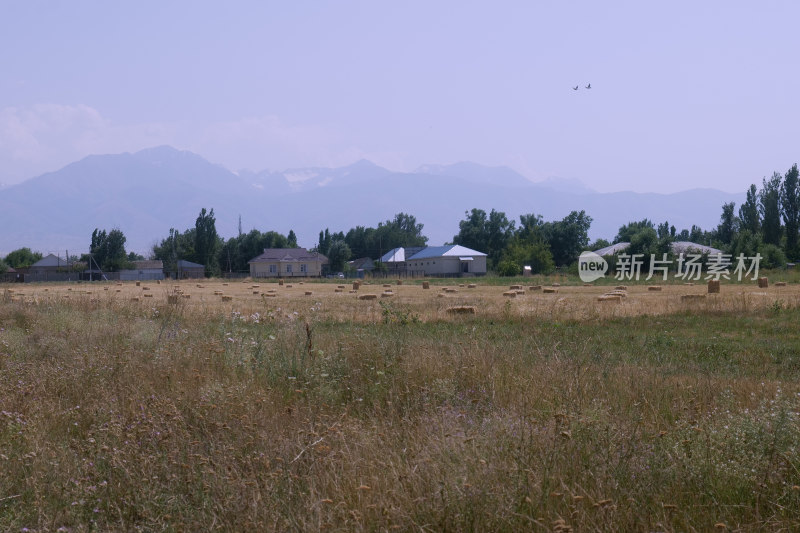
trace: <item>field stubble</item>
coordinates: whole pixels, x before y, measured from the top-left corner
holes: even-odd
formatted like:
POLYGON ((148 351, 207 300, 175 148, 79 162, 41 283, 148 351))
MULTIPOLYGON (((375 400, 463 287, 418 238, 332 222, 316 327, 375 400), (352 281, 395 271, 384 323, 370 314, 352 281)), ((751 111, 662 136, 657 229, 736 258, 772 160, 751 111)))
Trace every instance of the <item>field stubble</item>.
MULTIPOLYGON (((330 283, 201 282, 24 286, 3 294, 0 313, 0 530, 170 529, 485 530, 771 530, 800 528, 800 426, 800 348, 797 286, 767 289, 723 284, 721 294, 686 302, 681 295, 705 293, 705 287, 667 285, 658 293, 633 285, 619 302, 597 302, 609 288, 567 286, 550 295, 528 290, 509 298, 499 286, 450 287, 393 286, 392 296, 366 302, 330 283), (476 315, 450 315, 448 307, 475 306, 476 315)), ((364 285, 357 292, 382 294, 380 285, 364 285)))

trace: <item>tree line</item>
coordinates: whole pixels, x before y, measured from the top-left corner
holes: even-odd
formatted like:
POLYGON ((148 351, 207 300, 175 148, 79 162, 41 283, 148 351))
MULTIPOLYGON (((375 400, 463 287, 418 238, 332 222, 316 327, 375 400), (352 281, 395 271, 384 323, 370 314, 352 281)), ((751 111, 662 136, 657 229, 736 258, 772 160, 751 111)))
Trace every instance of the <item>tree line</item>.
MULTIPOLYGON (((737 210, 733 202, 723 204, 719 225, 708 232, 695 225, 679 231, 667 221, 657 224, 647 219, 624 224, 611 242, 601 238, 590 244, 588 234, 593 219, 583 211, 573 211, 561 220, 544 221, 541 215, 531 213, 520 216, 518 224, 502 211, 475 209, 467 211, 452 242, 487 254, 487 268, 501 275, 519 275, 526 264, 535 273, 549 273, 556 269, 574 265, 583 249, 597 250, 618 242, 630 242, 627 254, 642 253, 647 263, 651 254, 659 258, 671 254, 671 243, 678 241, 688 241, 718 248, 735 256, 742 254, 750 258, 760 253, 764 268, 775 268, 800 259, 800 175, 796 164, 784 174, 776 172, 769 178, 764 178, 759 189, 754 183, 748 189, 744 203, 737 210)), ((174 228, 151 249, 150 257, 162 261, 166 271, 176 271, 179 259, 204 264, 208 276, 249 270, 248 261, 261 254, 265 248, 297 248, 297 238, 293 230, 284 235, 274 231, 242 231, 240 218, 238 235, 227 240, 217 234, 214 211, 202 208, 193 227, 180 231, 174 228)), ((330 271, 345 271, 349 260, 366 257, 376 260, 393 248, 425 246, 429 240, 423 233, 423 225, 412 215, 402 212, 374 227, 357 226, 346 231, 331 232, 328 227, 320 231, 317 245, 311 249, 328 257, 330 271)), ((90 254, 71 258, 108 272, 132 267, 132 261, 145 258, 125 251, 125 236, 117 227, 109 231, 96 228, 90 237, 90 254)), ((42 254, 21 247, 0 260, 0 274, 7 269, 28 267, 42 258, 42 254)))

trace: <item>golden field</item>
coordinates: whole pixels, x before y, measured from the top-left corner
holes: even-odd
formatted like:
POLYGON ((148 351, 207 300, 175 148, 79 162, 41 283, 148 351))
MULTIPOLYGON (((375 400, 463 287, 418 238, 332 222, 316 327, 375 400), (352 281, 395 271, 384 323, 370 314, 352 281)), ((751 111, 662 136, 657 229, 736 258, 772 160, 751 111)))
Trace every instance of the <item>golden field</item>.
POLYGON ((585 286, 567 278, 514 280, 514 295, 505 281, 487 278, 474 281, 437 280, 424 290, 421 281, 370 282, 352 293, 352 282, 222 280, 21 285, 3 287, 0 304, 0 531, 322 530, 327 531, 787 531, 800 529, 800 285, 791 281, 784 287, 723 283, 720 294, 707 294, 706 285, 663 284, 660 291, 629 283, 624 297, 598 301, 616 285, 585 286), (530 289, 534 284, 549 287, 560 282, 554 294, 530 289), (447 311, 453 307, 473 308, 475 313, 447 311))

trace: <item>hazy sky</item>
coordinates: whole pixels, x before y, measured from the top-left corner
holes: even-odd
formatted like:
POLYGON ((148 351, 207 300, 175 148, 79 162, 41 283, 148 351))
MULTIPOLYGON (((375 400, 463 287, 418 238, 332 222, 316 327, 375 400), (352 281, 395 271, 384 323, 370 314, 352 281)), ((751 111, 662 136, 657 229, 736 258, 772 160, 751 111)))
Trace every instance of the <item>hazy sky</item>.
POLYGON ((700 186, 736 192, 800 160, 800 1, 522 1, 284 2, 41 1, 0 1, 0 181, 9 184, 59 167, 89 154, 133 151, 163 143, 193 151, 232 170, 345 165, 364 157, 393 170, 412 170, 421 164, 469 161, 490 165, 507 165, 536 181, 550 177, 577 178, 596 190, 676 191, 700 186))

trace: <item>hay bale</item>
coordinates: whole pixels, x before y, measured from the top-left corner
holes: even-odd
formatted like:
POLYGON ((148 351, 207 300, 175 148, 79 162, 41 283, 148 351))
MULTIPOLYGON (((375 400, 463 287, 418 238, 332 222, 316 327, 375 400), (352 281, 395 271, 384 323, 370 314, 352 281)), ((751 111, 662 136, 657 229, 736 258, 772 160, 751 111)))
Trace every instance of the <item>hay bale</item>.
POLYGON ((154 296, 151 294, 144 294, 143 296, 146 298, 151 298, 154 296))
POLYGON ((517 296, 517 292, 515 291, 505 291, 504 293, 503 291, 503 296, 511 298, 515 298, 517 296))
POLYGON ((278 282, 279 285, 282 286, 284 285, 284 281, 283 279, 279 279, 278 282))
POLYGON ((604 302, 621 303, 622 299, 622 296, 618 294, 608 294, 597 297, 597 302, 604 302))
POLYGON ((121 293, 121 289, 116 289, 115 292, 119 293, 120 291, 121 293))
POLYGON ((400 279, 399 278, 396 282, 397 285, 399 286, 403 284, 403 281, 400 279))
POLYGON ((525 293, 525 291, 521 289, 514 291, 519 295, 524 295, 525 293))
POLYGON ((469 284, 468 283, 467 288, 473 289, 477 287, 477 285, 475 284, 469 284))
POLYGON ((181 294, 182 298, 186 299, 190 299, 191 297, 191 295, 189 294, 181 294))
POLYGON ((392 286, 389 284, 383 284, 383 288, 389 288, 392 286))
POLYGON ((662 291, 662 287, 657 285, 653 286, 648 286, 648 291, 654 292, 658 292, 662 291))
POLYGON ((529 290, 532 291, 538 291, 542 290, 542 286, 540 285, 537 285, 533 286, 529 286, 529 290))
POLYGON ((604 294, 605 295, 618 296, 622 298, 627 298, 627 291, 615 290, 604 294))
POLYGON ((446 309, 446 312, 450 314, 476 314, 478 309, 474 306, 454 306, 446 309))
POLYGON ((550 287, 548 288, 542 288, 542 292, 546 294, 550 294, 557 293, 558 291, 558 289, 554 287, 550 287))
POLYGON ((312 295, 313 293, 313 291, 305 291, 305 295, 308 296, 312 295))
POLYGON ((522 289, 522 286, 520 285, 512 285, 508 288, 511 290, 518 290, 522 289))
POLYGON ((446 288, 444 291, 444 292, 449 293, 456 293, 459 291, 455 288, 446 288))
POLYGON ((422 288, 425 289, 430 289, 430 282, 428 281, 423 281, 422 284, 422 288))
MULTIPOLYGON (((260 288, 260 285, 258 284, 253 284, 255 285, 251 285, 252 290, 253 289, 256 289, 260 288)), ((226 285, 228 284, 223 284, 226 285)))
POLYGON ((561 286, 560 283, 552 283, 551 286, 554 287, 559 287, 561 286))
POLYGON ((265 293, 267 294, 263 294, 262 297, 264 296, 269 298, 273 298, 277 297, 277 294, 275 293, 265 293))
POLYGON ((337 288, 339 289, 343 289, 346 287, 343 285, 337 285, 337 288))
POLYGON ((141 286, 141 282, 140 281, 136 281, 136 285, 137 287, 141 286))
POLYGON ((360 287, 361 283, 358 281, 354 281, 352 284, 352 290, 353 290, 357 291, 360 287))
MULTIPOLYGON (((108 291, 109 289, 108 287, 104 287, 103 289, 104 291, 108 291)), ((49 289, 45 288, 46 289, 44 289, 46 293, 49 289)))
POLYGON ((341 288, 337 288, 333 291, 336 293, 339 293, 343 292, 343 289, 341 288))
POLYGON ((212 293, 215 295, 223 295, 223 291, 219 290, 216 290, 212 293))
POLYGON ((173 305, 178 304, 179 298, 180 297, 177 294, 173 295, 168 295, 167 298, 167 303, 173 305))
POLYGON ((256 295, 260 294, 260 291, 256 290, 255 290, 251 292, 253 293, 252 294, 256 295))
POLYGON ((784 287, 788 284, 785 282, 776 282, 775 285, 777 287, 784 287))
POLYGON ((714 293, 719 293, 720 291, 720 281, 718 280, 709 280, 708 283, 708 292, 709 294, 714 293))
POLYGON ((150 289, 150 287, 146 286, 142 287, 142 290, 145 291, 149 291, 150 289))
POLYGON ((358 296, 359 301, 360 300, 373 300, 377 299, 377 295, 375 294, 363 294, 358 296))
POLYGON ((292 284, 286 284, 285 287, 287 288, 291 288, 293 287, 292 284))
POLYGON ((390 291, 385 291, 381 294, 381 298, 386 298, 395 296, 394 295, 394 293, 390 291))
POLYGON ((615 287, 615 290, 620 290, 625 291, 627 290, 627 286, 623 285, 619 285, 615 287))
POLYGON ((707 295, 701 294, 687 294, 681 296, 681 301, 684 302, 692 302, 705 300, 706 296, 707 295))
POLYGON ((465 284, 459 284, 459 288, 465 288, 465 284))
POLYGON ((768 278, 766 277, 759 277, 757 282, 759 288, 768 288, 769 286, 768 278))
POLYGON ((438 293, 437 296, 439 298, 444 298, 445 296, 444 294, 440 293, 438 293))
POLYGON ((221 298, 223 302, 233 301, 232 300, 232 296, 228 295, 222 295, 221 298))
POLYGON ((138 297, 133 297, 132 296, 131 301, 136 302, 140 301, 140 298, 138 297))

